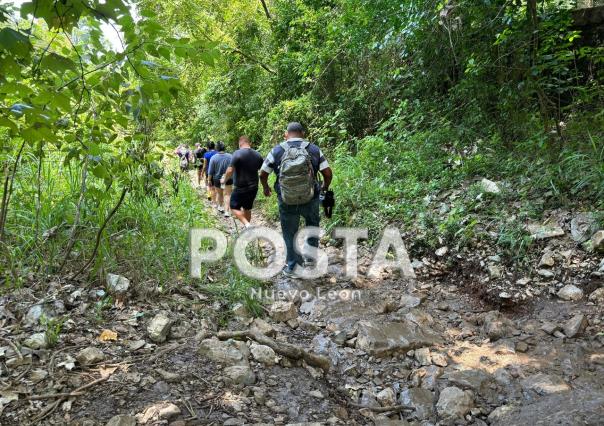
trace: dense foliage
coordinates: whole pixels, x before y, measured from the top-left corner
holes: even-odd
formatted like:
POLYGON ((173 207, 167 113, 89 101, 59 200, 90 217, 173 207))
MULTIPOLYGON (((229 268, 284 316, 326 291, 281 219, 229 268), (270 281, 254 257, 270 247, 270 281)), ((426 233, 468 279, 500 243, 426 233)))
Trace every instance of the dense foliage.
POLYGON ((575 22, 569 1, 545 1, 335 0, 233 0, 142 0, 132 5, 121 0, 38 0, 18 5, 0 5, 0 158, 2 165, 0 235, 6 279, 17 282, 23 265, 57 272, 71 259, 78 265, 72 273, 102 269, 112 234, 135 227, 140 217, 129 221, 121 206, 148 210, 159 217, 168 214, 178 179, 166 170, 165 154, 179 143, 221 139, 234 146, 238 134, 249 134, 264 152, 281 137, 285 122, 299 120, 309 128, 309 137, 326 151, 335 171, 337 214, 331 224, 364 224, 375 230, 384 220, 410 225, 429 247, 447 239, 463 242, 478 234, 480 217, 500 227, 498 242, 511 248, 523 241, 518 230, 524 220, 560 204, 588 203, 598 210, 604 198, 604 107, 602 34, 597 28, 575 22), (506 183, 501 197, 478 198, 474 183, 481 176, 506 183), (437 201, 460 189, 464 193, 451 205, 439 206, 437 201), (105 38, 109 27, 122 46, 115 48, 105 38))
POLYGON ((426 200, 446 194, 448 190, 470 187, 476 178, 486 177, 507 182, 508 191, 488 204, 503 218, 514 201, 522 204, 515 228, 529 215, 537 215, 549 207, 581 201, 601 206, 604 184, 603 46, 601 30, 575 22, 570 1, 533 2, 485 1, 468 2, 367 0, 299 0, 263 2, 195 2, 197 12, 182 16, 186 1, 148 2, 176 31, 218 43, 224 54, 197 89, 198 93, 187 110, 196 112, 196 125, 181 124, 176 137, 188 140, 219 138, 234 142, 238 134, 247 133, 266 150, 281 137, 285 122, 298 119, 308 126, 311 139, 322 146, 335 166, 338 212, 335 223, 362 223, 375 228, 384 220, 404 222, 437 234, 441 239, 466 233, 464 222, 475 223, 470 216, 486 202, 462 197, 444 218, 431 217, 426 200))

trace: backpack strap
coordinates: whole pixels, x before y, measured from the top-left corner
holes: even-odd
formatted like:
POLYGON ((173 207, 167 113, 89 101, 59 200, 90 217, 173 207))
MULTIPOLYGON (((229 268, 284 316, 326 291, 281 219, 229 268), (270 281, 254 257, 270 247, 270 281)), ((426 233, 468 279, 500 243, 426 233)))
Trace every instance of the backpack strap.
POLYGON ((289 147, 289 143, 288 145, 287 141, 283 141, 280 145, 286 152, 289 147))

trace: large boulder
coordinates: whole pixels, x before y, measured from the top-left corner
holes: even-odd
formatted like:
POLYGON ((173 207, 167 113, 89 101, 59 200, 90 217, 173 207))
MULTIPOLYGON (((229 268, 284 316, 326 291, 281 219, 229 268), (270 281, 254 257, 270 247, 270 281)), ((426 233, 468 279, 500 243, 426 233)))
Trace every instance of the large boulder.
POLYGON ((356 340, 356 347, 369 353, 375 356, 382 357, 397 353, 402 353, 417 348, 430 346, 442 343, 442 339, 433 331, 427 327, 421 327, 414 323, 407 321, 403 322, 376 320, 363 320, 358 322, 358 332, 356 340))
POLYGON ((452 419, 463 418, 473 407, 474 397, 472 391, 464 391, 457 387, 452 386, 446 388, 441 391, 436 407, 437 412, 439 416, 445 419, 452 419))
POLYGON ((567 392, 557 393, 540 397, 532 403, 518 407, 508 407, 496 410, 489 417, 492 426, 523 426, 530 425, 539 426, 562 425, 601 425, 604 418, 604 392, 600 390, 583 390, 578 389, 567 392))
POLYGON ((422 388, 411 388, 401 391, 398 402, 401 404, 409 406, 415 410, 410 415, 418 420, 427 420, 434 415, 434 395, 430 390, 422 388))
POLYGON ((524 391, 528 392, 532 391, 540 395, 548 395, 561 392, 568 392, 571 388, 561 377, 554 375, 549 375, 541 373, 537 373, 522 380, 521 385, 524 391))
POLYGON ((583 299, 583 291, 579 288, 571 284, 569 284, 564 286, 558 291, 557 296, 563 300, 572 301, 577 301, 583 299))

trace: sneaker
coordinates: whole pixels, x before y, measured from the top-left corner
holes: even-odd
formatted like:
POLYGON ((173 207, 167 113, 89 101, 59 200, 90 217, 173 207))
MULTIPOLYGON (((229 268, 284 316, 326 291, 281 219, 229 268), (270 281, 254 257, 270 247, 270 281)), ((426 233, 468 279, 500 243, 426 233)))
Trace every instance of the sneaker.
POLYGON ((282 269, 282 273, 285 277, 292 278, 296 278, 296 274, 295 274, 293 269, 291 269, 287 266, 286 266, 282 269))
POLYGON ((218 211, 221 213, 225 212, 223 211, 225 210, 221 207, 217 207, 218 211))
POLYGON ((229 212, 225 211, 224 212, 223 216, 226 218, 229 218, 231 216, 229 212))

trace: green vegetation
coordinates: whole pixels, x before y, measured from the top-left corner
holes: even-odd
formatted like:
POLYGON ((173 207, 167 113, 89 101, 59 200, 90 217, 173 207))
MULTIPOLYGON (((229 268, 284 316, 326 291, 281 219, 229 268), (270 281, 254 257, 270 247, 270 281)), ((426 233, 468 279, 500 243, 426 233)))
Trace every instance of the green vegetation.
MULTIPOLYGON (((238 134, 249 134, 264 154, 279 139, 288 120, 302 121, 309 129, 309 138, 321 146, 335 169, 336 215, 327 225, 366 225, 374 237, 385 222, 401 224, 413 235, 412 249, 419 252, 447 243, 462 246, 490 238, 512 257, 522 257, 530 242, 522 228, 528 219, 539 219, 544 211, 561 206, 601 211, 604 198, 604 50, 597 27, 576 23, 567 1, 487 2, 458 3, 429 0, 406 2, 387 0, 275 0, 269 1, 143 0, 131 6, 122 0, 39 0, 18 5, 0 5, 0 243, 2 247, 0 278, 5 287, 23 286, 31 278, 55 274, 102 283, 106 272, 126 273, 143 286, 168 291, 175 285, 187 282, 187 232, 190 227, 211 224, 194 189, 170 168, 170 153, 177 143, 221 139, 234 146, 238 134), (484 177, 500 183, 501 194, 484 194, 478 183, 484 177), (106 41, 108 28, 119 46, 106 41)), ((251 283, 226 267, 213 291, 221 297, 240 300, 251 283)), ((276 213, 274 200, 261 203, 271 217, 276 213)))

